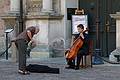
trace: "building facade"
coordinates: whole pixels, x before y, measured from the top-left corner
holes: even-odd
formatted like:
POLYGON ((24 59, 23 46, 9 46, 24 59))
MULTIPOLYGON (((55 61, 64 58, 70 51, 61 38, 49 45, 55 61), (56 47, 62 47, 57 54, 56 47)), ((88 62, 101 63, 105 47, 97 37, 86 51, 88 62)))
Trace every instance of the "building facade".
MULTIPOLYGON (((96 47, 96 42, 97 44, 96 37, 96 29, 97 31, 96 25, 97 19, 99 22, 99 26, 98 24, 99 30, 99 46, 101 50, 102 53, 100 54, 103 56, 108 56, 116 47, 116 27, 115 20, 111 18, 109 14, 112 14, 118 12, 120 8, 119 5, 119 0, 115 0, 113 4, 113 0, 25 0, 23 1, 24 15, 25 25, 24 29, 32 25, 38 25, 40 29, 40 31, 38 35, 36 35, 35 39, 37 40, 38 44, 38 46, 32 51, 35 52, 36 52, 37 56, 31 55, 35 57, 38 56, 40 56, 41 52, 45 52, 47 56, 53 56, 57 53, 61 51, 61 53, 56 55, 57 56, 64 56, 63 52, 62 51, 70 46, 71 38, 71 15, 73 15, 78 7, 85 10, 85 14, 89 15, 88 16, 88 26, 90 30, 89 32, 90 36, 90 40, 91 38, 94 42, 94 50, 96 47), (97 3, 99 3, 99 7, 98 5, 97 3), (98 14, 97 12, 98 10, 98 14)), ((0 10, 2 14, 5 13, 2 16, 2 21, 1 19, 2 24, 1 25, 0 30, 2 30, 3 35, 0 36, 3 36, 4 34, 4 30, 8 28, 13 28, 14 30, 13 34, 14 32, 17 36, 18 28, 18 14, 20 10, 20 0, 0 0, 2 5, 0 5, 0 10), (6 4, 8 6, 6 6, 2 4, 6 4), (5 8, 2 7, 4 6, 5 8), (4 9, 3 11, 1 10, 4 9)))
MULTIPOLYGON (((40 30, 40 31, 35 37, 36 42, 37 40, 37 47, 31 52, 37 53, 30 56, 34 57, 42 56, 40 55, 43 51, 46 56, 53 56, 51 57, 58 56, 64 56, 64 49, 69 47, 70 42, 71 38, 71 24, 69 20, 67 20, 67 7, 73 8, 77 8, 78 5, 77 4, 78 1, 76 0, 72 1, 74 0, 24 0, 23 3, 23 8, 24 22, 24 29, 30 26, 34 26, 35 25, 39 26, 40 30), (60 54, 56 54, 59 52, 60 54), (56 52, 57 50, 58 52, 56 52)), ((14 30, 11 34, 15 34, 15 35, 11 37, 15 37, 18 33, 18 27, 19 21, 18 23, 19 18, 20 4, 20 0, 7 0, 5 1, 9 3, 8 8, 9 6, 8 11, 1 15, 2 16, 1 18, 4 23, 4 30, 9 28, 13 28, 14 30)))

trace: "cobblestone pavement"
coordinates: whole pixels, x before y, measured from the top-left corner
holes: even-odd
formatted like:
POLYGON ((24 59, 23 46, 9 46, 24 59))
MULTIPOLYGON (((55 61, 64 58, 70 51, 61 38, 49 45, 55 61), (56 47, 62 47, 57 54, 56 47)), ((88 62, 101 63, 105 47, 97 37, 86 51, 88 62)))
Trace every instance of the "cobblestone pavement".
POLYGON ((120 65, 107 64, 106 62, 106 64, 98 65, 93 65, 93 68, 80 69, 80 70, 65 69, 65 62, 64 58, 53 58, 55 59, 41 60, 33 60, 29 59, 27 62, 28 64, 31 63, 47 65, 51 67, 58 68, 60 68, 60 74, 43 73, 30 73, 30 75, 22 75, 18 74, 17 70, 18 66, 18 64, 10 61, 11 60, 5 61, 7 60, 0 60, 0 80, 120 80, 120 65))

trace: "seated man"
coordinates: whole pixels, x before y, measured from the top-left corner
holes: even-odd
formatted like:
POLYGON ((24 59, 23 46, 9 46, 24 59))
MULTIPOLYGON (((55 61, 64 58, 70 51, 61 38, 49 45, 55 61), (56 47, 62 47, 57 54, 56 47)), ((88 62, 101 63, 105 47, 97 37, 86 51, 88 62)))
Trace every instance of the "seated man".
POLYGON ((68 60, 68 64, 69 66, 65 68, 69 69, 70 68, 78 70, 80 65, 81 59, 83 55, 87 55, 88 53, 89 48, 88 41, 88 34, 86 34, 84 30, 84 26, 81 24, 80 23, 77 27, 77 29, 79 33, 80 34, 74 35, 74 37, 72 38, 77 39, 78 37, 82 37, 81 38, 83 42, 82 48, 81 46, 78 51, 77 56, 76 67, 75 64, 75 59, 73 60, 68 60))

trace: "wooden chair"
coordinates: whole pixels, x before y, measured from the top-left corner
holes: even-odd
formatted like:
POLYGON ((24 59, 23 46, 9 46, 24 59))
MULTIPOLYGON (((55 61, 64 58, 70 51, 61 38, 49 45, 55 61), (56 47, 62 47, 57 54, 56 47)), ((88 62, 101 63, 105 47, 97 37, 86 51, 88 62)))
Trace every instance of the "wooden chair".
POLYGON ((83 55, 83 57, 82 57, 80 66, 81 68, 85 68, 89 66, 92 68, 92 61, 93 49, 93 40, 89 40, 88 45, 89 43, 89 48, 88 55, 83 55))

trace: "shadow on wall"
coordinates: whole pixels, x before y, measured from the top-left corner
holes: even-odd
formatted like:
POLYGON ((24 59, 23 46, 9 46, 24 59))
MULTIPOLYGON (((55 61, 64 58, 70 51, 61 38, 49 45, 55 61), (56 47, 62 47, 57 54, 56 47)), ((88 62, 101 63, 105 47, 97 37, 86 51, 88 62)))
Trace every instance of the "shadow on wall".
MULTIPOLYGON (((5 38, 4 37, 0 37, 0 55, 4 52, 6 48, 5 45, 5 38)), ((0 57, 5 57, 5 55, 1 56, 0 57)))
POLYGON ((50 57, 63 57, 64 55, 64 46, 65 42, 63 38, 56 38, 58 39, 54 39, 49 47, 50 49, 50 54, 51 52, 50 57))

